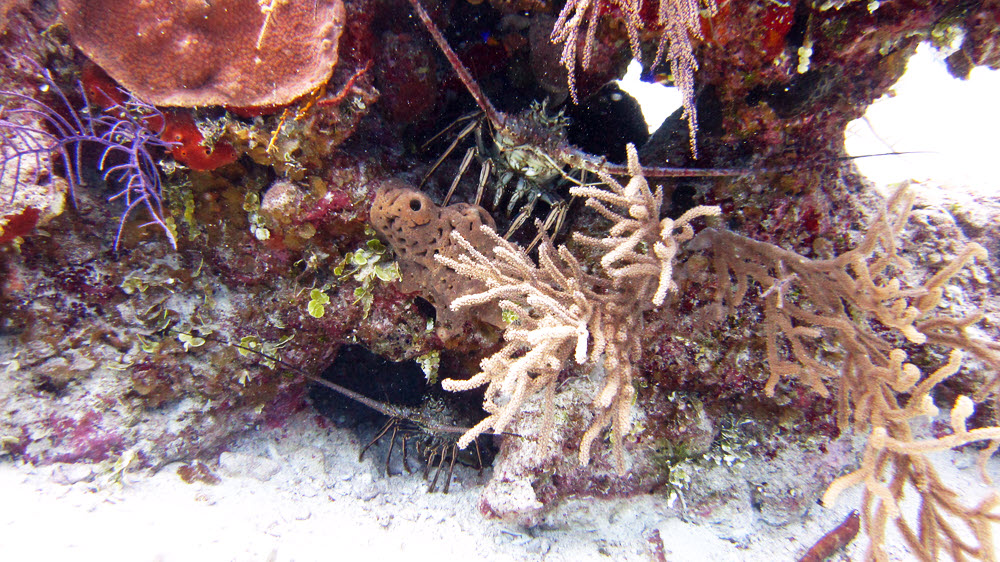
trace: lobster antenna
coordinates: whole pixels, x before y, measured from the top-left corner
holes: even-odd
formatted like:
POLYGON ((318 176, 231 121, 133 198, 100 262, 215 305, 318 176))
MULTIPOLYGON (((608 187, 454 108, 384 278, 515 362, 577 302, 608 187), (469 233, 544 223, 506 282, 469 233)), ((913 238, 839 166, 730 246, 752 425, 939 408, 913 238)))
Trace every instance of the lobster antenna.
POLYGON ((502 128, 505 122, 504 115, 498 111, 484 94, 467 68, 450 46, 439 29, 418 0, 409 0, 414 9, 437 44, 449 61, 458 76, 480 108, 495 127, 502 128))
MULTIPOLYGON (((892 156, 900 156, 918 154, 929 154, 934 153, 927 151, 905 151, 868 154, 853 156, 846 155, 818 160, 802 164, 796 164, 755 168, 690 168, 643 166, 643 176, 647 178, 683 178, 706 177, 738 177, 759 174, 781 173, 813 168, 823 165, 845 162, 866 158, 892 156)), ((626 165, 608 163, 602 160, 598 162, 592 158, 588 161, 583 162, 594 168, 595 173, 599 168, 614 176, 627 176, 631 174, 626 165)))
MULTIPOLYGON (((301 368, 261 350, 257 349, 214 336, 210 334, 197 336, 200 338, 254 354, 262 358, 273 362, 303 377, 311 382, 324 386, 336 392, 383 414, 392 417, 406 417, 413 414, 397 406, 388 405, 372 399, 348 388, 308 372, 301 368)), ((193 334, 167 327, 164 331, 179 335, 193 336, 193 334)))

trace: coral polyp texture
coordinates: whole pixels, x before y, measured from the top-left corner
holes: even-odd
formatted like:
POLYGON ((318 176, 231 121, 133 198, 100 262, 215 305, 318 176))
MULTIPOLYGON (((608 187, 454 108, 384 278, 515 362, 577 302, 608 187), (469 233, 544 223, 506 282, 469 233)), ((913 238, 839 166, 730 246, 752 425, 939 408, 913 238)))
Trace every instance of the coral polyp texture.
MULTIPOLYGON (((392 2, 377 0, 162 2, 42 0, 3 3, 0 130, 0 436, 3 458, 32 464, 85 463, 114 474, 200 459, 211 475, 238 434, 262 427, 288 433, 290 418, 323 410, 310 386, 365 347, 380 363, 415 360, 424 368, 404 390, 383 368, 356 368, 388 413, 421 404, 419 422, 457 460, 469 459, 474 443, 499 450, 481 481, 479 509, 486 516, 547 530, 550 514, 591 499, 645 495, 663 509, 649 518, 684 518, 744 547, 755 530, 799 522, 826 508, 859 512, 810 552, 826 556, 860 531, 869 538, 867 558, 884 560, 905 547, 920 558, 991 559, 998 496, 965 494, 934 457, 945 449, 996 476, 1000 385, 1000 203, 995 194, 966 194, 922 184, 880 193, 843 157, 844 127, 894 84, 922 39, 947 49, 954 74, 995 63, 997 7, 989 2, 590 1, 392 2), (625 92, 601 87, 639 56, 648 78, 681 86, 685 103, 639 147, 617 133, 642 117, 625 92)), ((451 493, 475 479, 451 481, 451 493)))
POLYGON ((338 60, 339 39, 345 23, 345 10, 342 0, 324 0, 306 3, 285 1, 227 0, 207 2, 166 1, 154 5, 130 0, 62 0, 58 3, 63 23, 68 27, 73 44, 100 66, 113 78, 141 99, 154 105, 191 107, 212 105, 249 106, 284 105, 324 85, 329 79, 338 60))

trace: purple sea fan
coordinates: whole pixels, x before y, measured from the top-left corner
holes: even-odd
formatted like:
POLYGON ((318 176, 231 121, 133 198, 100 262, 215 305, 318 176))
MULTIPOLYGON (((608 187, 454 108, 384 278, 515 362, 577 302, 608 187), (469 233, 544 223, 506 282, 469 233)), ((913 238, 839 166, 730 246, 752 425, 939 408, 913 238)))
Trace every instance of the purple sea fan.
POLYGON ((144 206, 152 219, 142 226, 158 224, 176 249, 176 239, 163 214, 161 176, 152 152, 170 148, 175 144, 160 139, 165 117, 156 108, 130 96, 124 104, 116 104, 96 114, 92 111, 82 84, 78 85, 84 108, 77 110, 58 87, 48 69, 36 68, 43 79, 42 91, 51 91, 58 99, 58 109, 28 95, 12 91, 0 91, 4 103, 0 110, 0 179, 12 174, 11 202, 24 181, 22 171, 34 164, 34 182, 39 182, 44 174, 51 174, 53 161, 61 160, 71 195, 75 200, 75 188, 84 183, 81 175, 86 145, 93 144, 101 150, 95 166, 104 179, 121 187, 109 200, 123 200, 125 206, 116 235, 114 247, 117 251, 125 222, 136 208, 144 206))

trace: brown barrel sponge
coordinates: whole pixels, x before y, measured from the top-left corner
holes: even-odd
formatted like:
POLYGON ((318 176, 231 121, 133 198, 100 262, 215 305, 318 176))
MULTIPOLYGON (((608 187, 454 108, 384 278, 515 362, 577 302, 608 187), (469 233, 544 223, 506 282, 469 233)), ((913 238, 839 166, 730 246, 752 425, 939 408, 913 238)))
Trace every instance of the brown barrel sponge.
POLYGON ((450 236, 456 230, 479 251, 491 255, 495 243, 480 230, 483 225, 495 228, 494 220, 480 207, 463 203, 442 207, 437 205, 425 194, 398 180, 387 180, 379 189, 370 212, 370 222, 377 232, 397 254, 401 275, 401 289, 405 292, 417 292, 437 308, 440 336, 445 340, 471 318, 496 326, 502 326, 500 311, 495 305, 471 307, 455 311, 449 308, 452 301, 461 296, 486 290, 484 283, 459 274, 434 259, 436 253, 455 259, 464 251, 450 236))

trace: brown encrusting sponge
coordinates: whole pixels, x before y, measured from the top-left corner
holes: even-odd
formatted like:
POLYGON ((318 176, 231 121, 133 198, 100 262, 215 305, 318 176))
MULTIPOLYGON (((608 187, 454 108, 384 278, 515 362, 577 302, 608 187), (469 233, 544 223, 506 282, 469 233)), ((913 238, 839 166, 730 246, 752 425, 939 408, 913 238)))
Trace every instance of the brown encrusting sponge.
POLYGON ((401 291, 416 292, 434 305, 437 311, 438 334, 447 341, 468 320, 477 320, 502 327, 499 307, 487 304, 454 312, 450 307, 453 300, 461 296, 487 290, 482 282, 463 276, 433 259, 436 254, 455 259, 463 250, 452 240, 451 233, 456 230, 479 251, 490 256, 495 245, 480 229, 484 224, 495 230, 495 222, 481 207, 464 203, 441 207, 437 205, 426 195, 397 180, 388 180, 379 190, 370 212, 370 222, 378 233, 397 254, 401 277, 401 291))
POLYGON ((186 107, 220 105, 243 107, 252 106, 285 105, 324 84, 330 77, 338 59, 338 43, 345 20, 343 0, 319 0, 312 2, 237 0, 218 0, 211 2, 162 1, 151 3, 134 0, 59 0, 59 11, 74 44, 124 87, 152 105, 186 107))

